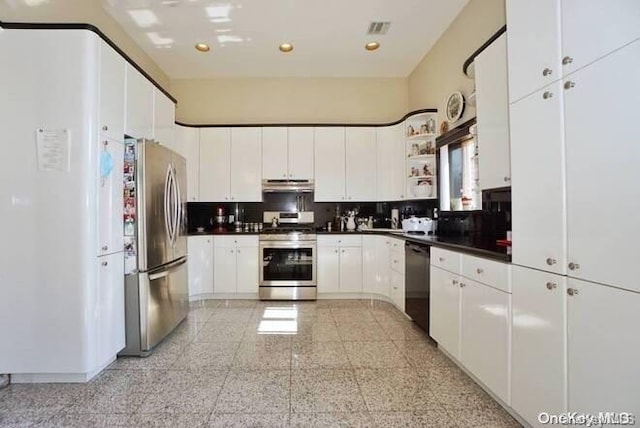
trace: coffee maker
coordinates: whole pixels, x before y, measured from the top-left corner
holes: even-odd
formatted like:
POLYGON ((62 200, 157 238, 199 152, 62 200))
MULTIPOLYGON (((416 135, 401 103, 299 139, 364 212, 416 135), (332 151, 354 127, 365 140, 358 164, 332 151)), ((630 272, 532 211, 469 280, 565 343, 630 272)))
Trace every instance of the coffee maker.
POLYGON ((225 229, 226 218, 225 211, 224 207, 217 207, 216 210, 216 214, 215 218, 216 228, 217 230, 221 230, 225 229))

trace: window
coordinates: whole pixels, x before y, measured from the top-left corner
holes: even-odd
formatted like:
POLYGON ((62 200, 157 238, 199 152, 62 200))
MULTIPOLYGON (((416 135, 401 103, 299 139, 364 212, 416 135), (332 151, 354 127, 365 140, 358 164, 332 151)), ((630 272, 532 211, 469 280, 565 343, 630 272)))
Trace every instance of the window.
POLYGON ((440 209, 444 211, 476 210, 481 208, 481 193, 478 184, 478 168, 476 144, 474 137, 470 136, 461 141, 440 147, 441 192, 440 209))

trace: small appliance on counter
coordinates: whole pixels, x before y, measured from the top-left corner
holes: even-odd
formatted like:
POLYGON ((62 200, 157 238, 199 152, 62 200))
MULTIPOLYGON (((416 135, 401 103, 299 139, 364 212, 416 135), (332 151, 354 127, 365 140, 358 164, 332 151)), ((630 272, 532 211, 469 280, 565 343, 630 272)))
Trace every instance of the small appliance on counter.
POLYGON ((402 228, 403 232, 408 233, 412 233, 430 235, 434 235, 436 231, 436 221, 430 218, 426 217, 420 217, 410 216, 412 217, 402 220, 402 228))

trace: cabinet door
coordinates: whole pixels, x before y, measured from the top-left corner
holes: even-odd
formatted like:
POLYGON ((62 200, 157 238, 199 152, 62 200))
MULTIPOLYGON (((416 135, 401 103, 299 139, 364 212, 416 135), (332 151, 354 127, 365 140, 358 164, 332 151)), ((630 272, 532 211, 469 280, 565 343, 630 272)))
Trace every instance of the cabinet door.
POLYGON ((154 138, 153 132, 154 108, 154 86, 141 74, 135 69, 131 65, 127 64, 126 69, 126 101, 125 134, 135 138, 154 138))
POLYGON ((261 128, 248 127, 246 128, 232 128, 231 133, 231 200, 243 202, 262 202, 261 175, 262 156, 261 153, 261 128))
POLYGON ((509 186, 511 177, 510 166, 509 110, 507 68, 507 56, 506 37, 504 33, 490 45, 479 55, 474 59, 475 67, 476 97, 477 101, 477 139, 479 158, 479 183, 482 190, 509 186))
POLYGON ((164 94, 158 89, 154 87, 154 140, 162 145, 176 151, 175 130, 175 104, 164 94))
POLYGON ((203 128, 200 130, 199 183, 199 194, 200 202, 217 202, 230 200, 231 149, 230 128, 203 128))
POLYGON ((511 155, 512 165, 512 199, 513 263, 560 274, 566 273, 566 231, 564 133, 563 124, 562 85, 559 81, 515 103, 510 106, 511 155))
POLYGON ((120 142, 105 139, 100 143, 98 164, 100 163, 104 152, 110 155, 113 165, 111 170, 108 175, 99 177, 98 182, 98 244, 97 255, 103 255, 118 252, 122 252, 124 248, 123 211, 124 206, 123 193, 123 170, 124 144, 120 142))
POLYGON ((334 293, 340 291, 340 256, 338 247, 328 246, 317 246, 317 289, 318 293, 334 293))
POLYGON ((307 179, 312 180, 314 177, 314 131, 313 127, 288 127, 288 173, 290 179, 307 179))
POLYGON ((315 185, 314 199, 318 202, 337 201, 345 200, 345 127, 317 127, 314 131, 315 144, 314 145, 315 185))
POLYGON ((377 174, 376 197, 376 201, 395 201, 404 199, 404 192, 406 185, 404 172, 405 168, 404 141, 404 125, 401 123, 391 126, 377 127, 376 143, 377 151, 377 161, 376 176, 377 174))
POLYGON ((346 134, 345 147, 346 156, 345 160, 346 164, 346 193, 345 195, 348 200, 361 201, 371 201, 376 199, 376 170, 377 166, 376 145, 376 131, 374 127, 346 127, 346 134))
POLYGON ((390 243, 388 238, 381 236, 362 236, 362 242, 363 292, 389 296, 390 282, 390 243))
POLYGON ((568 296, 568 408, 569 412, 592 413, 601 411, 614 412, 627 412, 640 415, 640 401, 638 397, 638 386, 640 382, 640 337, 637 330, 640 323, 640 294, 569 278, 568 286, 573 294, 568 296))
POLYGON ((563 65, 565 75, 574 71, 639 38, 640 38, 640 3, 636 0, 619 0, 604 2, 597 0, 562 0, 562 33, 563 57, 572 57, 572 62, 563 65), (594 28, 609 29, 605 31, 594 31, 594 28))
POLYGON ((634 97, 618 94, 640 94, 640 40, 569 76, 565 83, 576 86, 565 90, 565 127, 567 166, 568 262, 575 264, 574 269, 568 271, 570 276, 629 289, 640 292, 640 265, 638 261, 636 244, 640 239, 640 232, 634 214, 640 211, 640 167, 640 146, 637 142, 638 111, 634 97), (615 211, 615 218, 602 218, 595 215, 599 207, 615 211))
POLYGON ((288 149, 288 135, 286 127, 264 127, 262 130, 262 179, 286 179, 288 176, 288 166, 287 168, 288 157, 287 153, 288 149))
POLYGON ((214 293, 236 293, 237 289, 236 266, 236 248, 214 247, 214 263, 213 267, 214 279, 214 293))
POLYGON ((465 278, 461 278, 462 313, 460 330, 461 344, 461 361, 467 369, 471 372, 502 400, 509 405, 509 366, 510 306, 510 294, 465 278))
POLYGON ((98 289, 96 297, 96 318, 97 360, 94 365, 101 367, 125 347, 124 283, 124 254, 120 252, 97 258, 98 268, 98 289))
POLYGON ((198 128, 189 127, 185 127, 177 125, 176 130, 177 135, 176 140, 176 144, 179 149, 178 151, 185 157, 187 165, 187 201, 192 202, 199 201, 200 162, 200 132, 198 128))
POLYGON ((511 405, 527 422, 535 426, 543 426, 538 420, 538 416, 542 411, 557 415, 566 411, 566 292, 566 277, 517 266, 513 266, 512 323, 511 405))
POLYGON ((438 342, 439 346, 443 348, 455 358, 460 360, 460 294, 459 279, 458 275, 453 274, 437 267, 431 266, 430 271, 430 284, 431 288, 430 305, 430 329, 429 333, 432 338, 438 342))
POLYGON ((509 82, 509 100, 513 102, 527 95, 560 78, 562 74, 560 62, 561 54, 560 25, 560 0, 541 0, 533 2, 529 0, 506 0, 506 6, 509 68, 508 66, 509 82), (537 37, 530 37, 533 33, 537 37))
POLYGON ((117 141, 123 141, 124 137, 125 105, 125 84, 126 62, 118 53, 105 43, 100 43, 100 99, 99 124, 101 136, 117 141))
POLYGON ((342 247, 340 250, 340 291, 345 292, 358 293, 362 292, 362 247, 342 247))
POLYGON ((188 247, 188 259, 189 297, 205 294, 213 293, 214 289, 214 266, 213 268, 214 259, 212 237, 208 236, 190 236, 187 241, 188 247))
POLYGON ((405 275, 401 274, 394 270, 391 271, 390 280, 391 284, 390 291, 390 298, 393 304, 399 309, 403 312, 405 311, 405 275))
POLYGON ((256 246, 246 247, 238 247, 236 250, 237 255, 236 259, 237 273, 237 293, 258 293, 259 277, 259 269, 260 269, 258 244, 256 239, 256 246))

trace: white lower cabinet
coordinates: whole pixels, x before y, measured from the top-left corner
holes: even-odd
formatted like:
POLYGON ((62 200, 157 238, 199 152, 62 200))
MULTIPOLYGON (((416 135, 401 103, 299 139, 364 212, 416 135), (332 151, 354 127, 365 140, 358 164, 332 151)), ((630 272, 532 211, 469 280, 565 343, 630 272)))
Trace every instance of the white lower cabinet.
POLYGON ((362 236, 363 282, 363 292, 389 297, 391 268, 389 262, 391 256, 390 247, 390 241, 388 237, 377 235, 362 236))
POLYGON ((389 296, 393 304, 399 309, 403 312, 405 311, 405 276, 397 271, 395 270, 391 270, 391 285, 390 289, 389 296))
POLYGON ((431 289, 430 304, 430 336, 443 348, 456 359, 460 359, 460 296, 459 277, 458 275, 432 265, 430 271, 430 285, 431 289))
POLYGON ((96 365, 101 367, 108 362, 111 358, 125 347, 124 280, 124 253, 119 252, 97 258, 98 265, 98 287, 95 319, 97 324, 95 330, 97 339, 96 344, 96 365))
POLYGON ((509 360, 510 316, 510 294, 492 287, 461 277, 460 281, 461 295, 461 312, 460 335, 461 363, 505 403, 509 403, 509 360))
POLYGON ((640 336, 638 330, 640 323, 640 294, 602 285, 569 278, 567 283, 568 333, 568 411, 583 413, 611 412, 625 412, 634 414, 637 420, 640 416, 640 336))
POLYGON ((122 177, 124 153, 124 147, 123 143, 103 138, 101 141, 100 154, 107 153, 111 157, 113 164, 111 171, 105 176, 99 178, 98 189, 97 207, 98 217, 98 242, 97 255, 101 256, 112 253, 122 252, 124 248, 123 235, 123 182, 122 177))
POLYGON ((218 236, 214 237, 213 293, 258 293, 259 271, 259 259, 258 236, 218 236))
POLYGON ((188 250, 188 266, 189 288, 189 297, 214 293, 214 269, 213 236, 191 236, 187 238, 188 250))
POLYGON ((538 420, 538 416, 542 411, 552 414, 559 414, 566 411, 566 381, 567 377, 566 364, 566 277, 519 266, 513 266, 512 289, 512 358, 511 381, 511 405, 514 410, 533 426, 540 427, 544 426, 538 420))
POLYGON ((330 235, 318 236, 317 241, 317 252, 318 256, 317 265, 317 289, 318 293, 331 293, 335 292, 348 293, 361 293, 363 288, 362 257, 362 239, 361 235, 339 235, 330 235))

